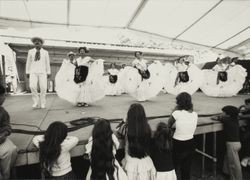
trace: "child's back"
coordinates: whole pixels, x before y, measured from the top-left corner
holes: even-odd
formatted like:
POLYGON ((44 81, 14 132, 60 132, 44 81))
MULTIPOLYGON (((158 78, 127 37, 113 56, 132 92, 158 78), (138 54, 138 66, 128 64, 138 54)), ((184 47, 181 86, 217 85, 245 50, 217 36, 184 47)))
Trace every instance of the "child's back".
POLYGON ((172 135, 170 128, 164 123, 162 122, 158 124, 157 129, 152 140, 151 144, 150 155, 152 159, 157 172, 156 177, 157 180, 161 180, 168 179, 174 180, 176 179, 176 175, 173 162, 172 155, 172 140, 171 133, 172 135))
POLYGON ((12 166, 14 166, 15 161, 17 156, 17 148, 8 137, 11 133, 10 118, 8 113, 2 106, 5 100, 5 89, 1 84, 0 87, 0 161, 1 159, 0 167, 1 171, 0 172, 0 179, 9 179, 10 175, 10 170, 12 166))

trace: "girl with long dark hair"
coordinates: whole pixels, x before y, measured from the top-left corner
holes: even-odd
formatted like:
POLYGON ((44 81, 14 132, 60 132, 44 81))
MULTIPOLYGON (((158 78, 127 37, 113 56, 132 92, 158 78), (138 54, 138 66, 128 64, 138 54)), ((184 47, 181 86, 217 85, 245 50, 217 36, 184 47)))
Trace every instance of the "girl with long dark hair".
POLYGON ((57 121, 50 124, 44 135, 34 136, 33 141, 34 145, 40 149, 39 156, 41 167, 43 172, 46 177, 56 179, 70 179, 74 178, 74 176, 72 172, 72 169, 70 159, 70 155, 69 151, 74 147, 76 146, 78 142, 78 138, 73 136, 67 136, 67 127, 64 123, 57 121))
POLYGON ((127 115, 127 122, 121 126, 117 133, 120 138, 124 137, 125 147, 125 157, 122 162, 124 170, 126 171, 129 180, 150 180, 155 178, 156 171, 152 161, 149 155, 149 150, 151 138, 151 129, 148 123, 144 109, 141 104, 132 104, 129 109, 127 115))
POLYGON ((120 166, 118 162, 115 158, 116 151, 119 145, 119 141, 113 133, 111 129, 110 124, 107 120, 103 119, 99 119, 96 123, 93 129, 92 134, 86 146, 86 152, 89 156, 90 160, 90 169, 87 176, 86 180, 127 180, 127 176, 123 170, 120 166))
POLYGON ((166 123, 162 122, 160 122, 157 126, 157 128, 154 134, 152 141, 150 155, 157 171, 156 178, 158 180, 164 180, 168 179, 175 180, 177 179, 173 163, 172 156, 172 132, 171 130, 166 123))
POLYGON ((174 111, 171 116, 168 122, 170 128, 171 127, 175 127, 175 131, 173 137, 173 155, 174 165, 176 170, 180 169, 181 179, 185 179, 186 180, 190 179, 191 162, 192 162, 193 155, 195 151, 195 147, 193 137, 194 134, 196 129, 198 118, 198 117, 197 113, 193 111, 193 107, 191 95, 185 92, 181 92, 176 98, 176 104, 177 104, 174 111))

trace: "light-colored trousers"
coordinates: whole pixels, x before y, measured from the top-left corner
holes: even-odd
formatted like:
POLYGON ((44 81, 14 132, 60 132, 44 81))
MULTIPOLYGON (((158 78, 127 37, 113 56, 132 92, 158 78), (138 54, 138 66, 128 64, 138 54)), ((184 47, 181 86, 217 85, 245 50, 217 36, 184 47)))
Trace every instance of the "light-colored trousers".
POLYGON ((224 158, 223 167, 223 172, 229 175, 230 176, 230 180, 242 180, 242 171, 239 157, 238 153, 241 148, 241 143, 239 142, 226 142, 226 153, 224 158))
POLYGON ((13 167, 17 157, 17 148, 12 142, 12 141, 7 138, 1 145, 0 143, 0 179, 9 179, 10 175, 10 171, 12 167, 13 167))
POLYGON ((40 103, 45 106, 46 104, 46 99, 47 83, 47 74, 41 73, 34 73, 30 74, 30 88, 32 93, 32 97, 34 104, 40 105, 38 104, 40 103), (40 91, 40 97, 39 99, 38 88, 37 90, 38 86, 39 83, 40 91))

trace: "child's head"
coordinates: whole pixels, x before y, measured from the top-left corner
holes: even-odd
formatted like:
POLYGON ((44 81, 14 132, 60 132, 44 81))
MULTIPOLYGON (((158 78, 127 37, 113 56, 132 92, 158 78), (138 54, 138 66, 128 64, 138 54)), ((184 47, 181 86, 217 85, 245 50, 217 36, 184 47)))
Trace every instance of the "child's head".
POLYGON ((218 57, 216 60, 217 65, 218 64, 222 64, 222 62, 221 58, 218 57))
POLYGON ((250 99, 246 99, 245 102, 245 106, 247 110, 250 110, 250 99))
POLYGON ((126 64, 122 64, 121 67, 121 68, 125 68, 126 66, 126 64))
POLYGON ((91 166, 92 170, 91 179, 106 179, 106 174, 108 175, 109 179, 114 179, 114 166, 113 161, 114 163, 113 146, 112 132, 111 127, 109 121, 108 121, 104 119, 99 119, 95 124, 92 133, 93 142, 91 154, 91 166))
POLYGON ((239 111, 237 107, 229 105, 228 106, 224 106, 222 109, 222 111, 224 114, 229 116, 234 119, 237 119, 239 111))
POLYGON ((5 95, 6 91, 3 85, 0 84, 0 105, 1 107, 4 102, 5 100, 5 95))
POLYGON ((44 136, 44 141, 40 143, 40 162, 43 168, 49 171, 50 172, 53 165, 55 163, 59 156, 61 152, 61 144, 67 136, 67 127, 64 123, 57 121, 52 123, 51 123, 47 129, 44 136))
POLYGON ((146 156, 147 154, 149 143, 151 136, 151 129, 148 123, 144 109, 142 105, 136 103, 131 105, 128 111, 127 116, 127 125, 128 129, 127 133, 129 149, 129 154, 133 157, 142 158, 146 156))
POLYGON ((154 134, 154 140, 155 144, 159 150, 163 151, 166 150, 171 150, 172 142, 172 135, 171 130, 166 123, 162 122, 160 122, 157 126, 157 128, 154 134))
POLYGON ((94 140, 96 140, 104 137, 109 138, 111 137, 113 132, 112 131, 110 124, 111 123, 107 120, 103 119, 99 119, 95 124, 92 132, 92 136, 94 140))
POLYGON ((143 123, 147 122, 146 116, 144 108, 141 104, 135 103, 131 105, 127 113, 127 120, 129 124, 138 123, 143 123))
POLYGON ((181 92, 183 93, 178 94, 176 98, 177 109, 180 110, 193 111, 193 107, 191 95, 190 94, 186 92, 181 92))

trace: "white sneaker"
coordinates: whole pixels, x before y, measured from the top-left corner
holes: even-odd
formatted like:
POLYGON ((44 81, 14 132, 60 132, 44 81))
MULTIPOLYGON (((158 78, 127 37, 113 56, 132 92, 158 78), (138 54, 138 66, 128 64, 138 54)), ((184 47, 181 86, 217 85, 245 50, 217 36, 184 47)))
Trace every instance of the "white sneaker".
POLYGON ((47 107, 45 105, 41 105, 41 109, 45 109, 47 107))

